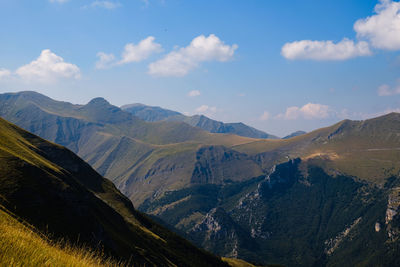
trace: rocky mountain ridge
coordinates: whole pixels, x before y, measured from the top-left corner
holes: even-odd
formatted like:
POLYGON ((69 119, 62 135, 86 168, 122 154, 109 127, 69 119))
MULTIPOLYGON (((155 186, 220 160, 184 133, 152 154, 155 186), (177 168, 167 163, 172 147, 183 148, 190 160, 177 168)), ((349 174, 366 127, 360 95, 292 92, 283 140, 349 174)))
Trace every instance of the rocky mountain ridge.
POLYGON ((253 128, 240 122, 238 123, 226 123, 214 120, 202 115, 187 116, 175 111, 137 103, 122 106, 121 109, 127 111, 143 120, 152 122, 159 121, 179 121, 184 122, 192 126, 197 127, 212 133, 218 133, 235 134, 241 136, 253 138, 260 138, 277 139, 278 137, 253 128))
POLYGON ((152 266, 199 266, 210 265, 229 266, 217 257, 200 250, 182 238, 155 223, 143 214, 135 210, 131 202, 117 190, 111 182, 103 178, 86 163, 66 148, 46 141, 17 127, 0 118, 0 205, 10 214, 30 224, 40 231, 45 233, 56 243, 58 239, 67 240, 72 244, 104 252, 104 258, 111 257, 127 265, 152 266))
POLYGON ((21 126, 51 140, 67 146, 75 151, 102 174, 111 179, 122 192, 129 197, 140 210, 160 218, 173 227, 177 228, 199 245, 221 255, 234 255, 253 262, 266 263, 274 262, 291 266, 330 265, 336 261, 346 265, 380 262, 395 263, 396 238, 390 241, 389 233, 396 236, 398 210, 395 194, 398 182, 400 151, 400 114, 394 113, 363 121, 344 120, 334 125, 287 139, 273 140, 255 139, 223 134, 212 134, 181 122, 146 122, 102 100, 99 105, 74 105, 49 99, 29 93, 0 95, 0 114, 21 126), (353 261, 343 262, 346 257, 353 261), (366 252, 356 254, 358 249, 366 252), (393 219, 386 223, 386 217, 393 219))

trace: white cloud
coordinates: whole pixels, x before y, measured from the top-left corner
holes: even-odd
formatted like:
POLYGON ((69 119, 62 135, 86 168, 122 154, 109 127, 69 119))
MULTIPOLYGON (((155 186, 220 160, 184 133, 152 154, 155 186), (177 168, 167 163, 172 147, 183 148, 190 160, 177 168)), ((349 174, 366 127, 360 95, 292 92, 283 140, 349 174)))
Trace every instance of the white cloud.
POLYGON ((201 62, 214 61, 224 62, 232 59, 235 51, 238 47, 236 44, 232 45, 225 45, 218 37, 211 33, 208 37, 201 35, 195 38, 191 41, 190 45, 171 52, 161 59, 149 65, 149 74, 156 76, 174 76, 178 77, 185 76, 190 71, 196 68, 201 62))
POLYGON ((262 115, 260 116, 260 120, 265 121, 269 119, 270 117, 270 116, 269 112, 265 111, 264 111, 262 115))
POLYGON ((215 107, 210 106, 206 105, 202 105, 196 109, 195 112, 209 116, 210 116, 214 115, 217 111, 217 108, 215 107))
POLYGON ((400 78, 397 82, 397 84, 392 88, 388 85, 386 84, 382 84, 384 85, 379 86, 377 92, 379 96, 388 96, 400 94, 400 78))
POLYGON ((381 0, 379 4, 376 5, 375 10, 376 14, 366 18, 358 20, 354 25, 354 29, 357 33, 357 37, 361 38, 365 38, 371 42, 372 46, 380 49, 389 50, 400 50, 400 2, 397 2, 389 0, 381 0))
POLYGON ((3 68, 0 68, 0 80, 8 77, 11 76, 11 71, 8 70, 3 68))
POLYGON ((103 52, 98 52, 96 56, 100 59, 96 63, 96 69, 104 69, 119 65, 127 64, 133 62, 138 62, 142 61, 146 59, 155 53, 161 52, 162 48, 160 44, 154 42, 155 39, 152 35, 140 41, 137 45, 130 43, 126 44, 122 53, 121 58, 118 62, 115 57, 113 53, 108 54, 103 52))
POLYGON ((282 48, 281 54, 288 59, 336 60, 344 60, 360 56, 366 56, 371 55, 370 45, 375 48, 386 50, 400 50, 400 1, 380 0, 374 9, 375 14, 366 18, 357 20, 354 25, 354 29, 357 34, 358 42, 345 38, 341 41, 337 43, 330 41, 319 41, 303 40, 285 44, 282 48))
POLYGON ((323 60, 344 60, 360 56, 366 56, 372 54, 370 50, 367 42, 363 41, 356 43, 353 41, 346 38, 336 44, 332 41, 316 41, 306 40, 298 41, 287 43, 282 47, 281 54, 286 58, 292 60, 300 59, 323 60))
POLYGON ((290 107, 287 108, 285 113, 283 114, 279 114, 276 118, 281 118, 289 120, 292 120, 300 118, 309 119, 320 119, 327 118, 330 114, 330 110, 329 106, 325 105, 312 103, 309 103, 301 107, 294 106, 290 107))
MULTIPOLYGON (((119 2, 105 1, 97 1, 99 0, 92 2, 90 5, 90 7, 96 8, 97 7, 107 9, 115 9, 122 6, 121 5, 119 2)), ((89 6, 85 6, 85 8, 87 7, 89 6)))
POLYGON ((122 58, 119 63, 119 64, 123 64, 142 61, 150 56, 154 53, 156 53, 161 52, 162 48, 160 44, 154 42, 155 38, 152 36, 150 36, 142 40, 136 45, 132 43, 129 43, 126 45, 122 54, 122 58))
POLYGON ((347 108, 342 109, 339 113, 338 111, 336 115, 338 118, 344 119, 348 119, 350 118, 350 114, 351 114, 347 108))
POLYGON ((115 60, 115 56, 112 54, 107 54, 103 52, 100 52, 96 54, 99 59, 96 63, 96 68, 99 69, 105 69, 111 67, 115 60))
POLYGON ((48 49, 43 50, 38 58, 30 63, 21 67, 16 70, 16 74, 25 80, 31 81, 48 82, 53 82, 60 78, 72 78, 76 79, 80 78, 80 69, 76 65, 69 63, 65 62, 63 58, 55 54, 48 49))
POLYGON ((188 95, 190 97, 196 97, 201 95, 200 91, 198 90, 193 90, 189 92, 188 95))
POLYGON ((319 118, 325 118, 329 116, 329 107, 326 105, 309 103, 300 108, 300 110, 301 112, 306 119, 319 118))

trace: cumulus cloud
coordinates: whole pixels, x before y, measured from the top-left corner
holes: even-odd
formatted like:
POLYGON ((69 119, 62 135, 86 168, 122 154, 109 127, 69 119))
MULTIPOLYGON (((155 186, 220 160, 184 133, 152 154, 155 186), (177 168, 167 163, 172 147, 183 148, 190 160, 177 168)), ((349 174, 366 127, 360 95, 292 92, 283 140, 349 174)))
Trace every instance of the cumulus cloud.
POLYGON ((91 3, 90 6, 85 6, 85 8, 87 7, 91 7, 95 8, 97 7, 107 9, 115 9, 122 6, 121 5, 119 2, 105 1, 95 1, 91 3))
POLYGON ((396 51, 394 50, 400 50, 400 1, 380 0, 374 9, 375 14, 366 18, 359 19, 355 22, 353 27, 359 40, 358 42, 345 38, 341 41, 337 43, 330 41, 318 41, 304 40, 287 43, 282 47, 281 53, 285 58, 294 60, 299 59, 326 60, 344 60, 361 56, 367 56, 372 54, 369 46, 379 49, 396 51))
POLYGON ((201 35, 195 38, 191 41, 190 45, 171 52, 161 59, 149 65, 149 74, 156 76, 172 76, 179 77, 184 76, 197 67, 198 67, 201 62, 214 61, 224 62, 232 59, 235 51, 238 47, 236 44, 231 45, 227 45, 214 34, 210 34, 208 37, 201 35))
POLYGON ((113 63, 115 60, 115 56, 112 54, 107 54, 103 52, 100 52, 96 54, 99 59, 96 63, 96 68, 99 69, 105 69, 111 67, 113 63))
POLYGON ((217 108, 212 106, 204 105, 202 105, 196 109, 195 112, 209 116, 211 116, 217 112, 217 108))
POLYGON ((196 90, 193 90, 189 92, 188 95, 190 97, 195 97, 200 96, 201 92, 200 94, 200 91, 196 90))
POLYGON ((307 40, 297 41, 285 44, 282 48, 281 54, 286 58, 292 60, 300 59, 323 60, 344 60, 360 56, 366 56, 372 54, 369 47, 368 43, 364 41, 361 41, 357 43, 351 40, 345 38, 341 42, 335 43, 332 41, 315 41, 307 40))
POLYGON ((0 80, 1 80, 10 76, 11 76, 11 71, 8 70, 3 68, 0 68, 0 80))
POLYGON ((263 121, 265 121, 269 119, 270 117, 270 113, 266 111, 265 110, 261 116, 260 115, 260 120, 263 121))
POLYGON ((154 53, 156 53, 161 52, 162 48, 160 44, 154 42, 155 38, 152 36, 150 36, 142 40, 136 45, 132 43, 130 43, 126 45, 122 54, 122 58, 119 63, 120 64, 124 64, 134 62, 138 62, 148 58, 148 57, 154 53))
POLYGON ((382 84, 384 85, 379 86, 377 92, 379 96, 388 96, 400 94, 400 78, 397 82, 397 84, 392 88, 388 85, 386 84, 382 84))
POLYGON ((47 48, 46 50, 43 50, 38 58, 30 63, 21 67, 16 70, 16 74, 25 80, 32 81, 47 82, 51 82, 55 81, 60 78, 71 78, 76 79, 80 78, 80 69, 75 64, 65 62, 63 58, 57 55, 47 48))
POLYGON ((380 49, 389 50, 400 50, 400 2, 398 2, 387 0, 381 0, 379 4, 375 8, 375 12, 376 14, 366 18, 358 20, 354 25, 354 30, 356 31, 358 38, 364 38, 370 41, 373 46, 380 49))
POLYGON ((97 53, 97 57, 100 59, 96 63, 96 69, 104 69, 112 67, 118 65, 122 65, 134 62, 139 62, 144 60, 151 56, 152 54, 162 52, 162 46, 154 41, 155 39, 152 35, 140 41, 136 46, 134 43, 130 43, 126 44, 122 53, 120 60, 116 60, 115 54, 109 54, 102 52, 97 53))
POLYGON ((311 103, 309 103, 301 107, 294 106, 290 107, 287 108, 285 113, 283 114, 279 114, 276 118, 281 118, 289 120, 300 119, 298 118, 311 119, 320 119, 327 118, 329 115, 330 108, 326 105, 311 103))

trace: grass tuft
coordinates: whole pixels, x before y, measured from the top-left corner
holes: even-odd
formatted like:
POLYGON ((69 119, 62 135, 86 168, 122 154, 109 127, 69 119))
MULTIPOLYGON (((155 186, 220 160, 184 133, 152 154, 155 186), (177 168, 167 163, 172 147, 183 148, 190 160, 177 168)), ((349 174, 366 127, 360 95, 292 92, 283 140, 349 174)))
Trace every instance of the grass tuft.
POLYGON ((25 225, 0 208, 0 266, 61 266, 78 267, 117 266, 122 266, 124 265, 109 258, 105 258, 103 254, 92 250, 86 247, 77 247, 62 241, 53 242, 44 236, 38 233, 29 225, 25 225))

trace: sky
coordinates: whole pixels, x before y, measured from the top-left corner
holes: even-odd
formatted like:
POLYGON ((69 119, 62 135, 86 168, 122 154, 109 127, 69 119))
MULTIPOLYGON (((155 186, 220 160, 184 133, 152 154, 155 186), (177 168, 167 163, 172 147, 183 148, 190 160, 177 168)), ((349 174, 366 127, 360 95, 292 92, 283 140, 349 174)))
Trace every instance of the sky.
POLYGON ((83 105, 96 97, 103 97, 113 104, 119 106, 132 103, 140 103, 172 109, 188 115, 202 114, 224 122, 242 122, 272 134, 283 136, 298 130, 310 131, 346 119, 361 120, 400 110, 400 2, 387 0, 216 0, 191 1, 175 0, 0 0, 0 93, 33 90, 55 99, 83 105))

